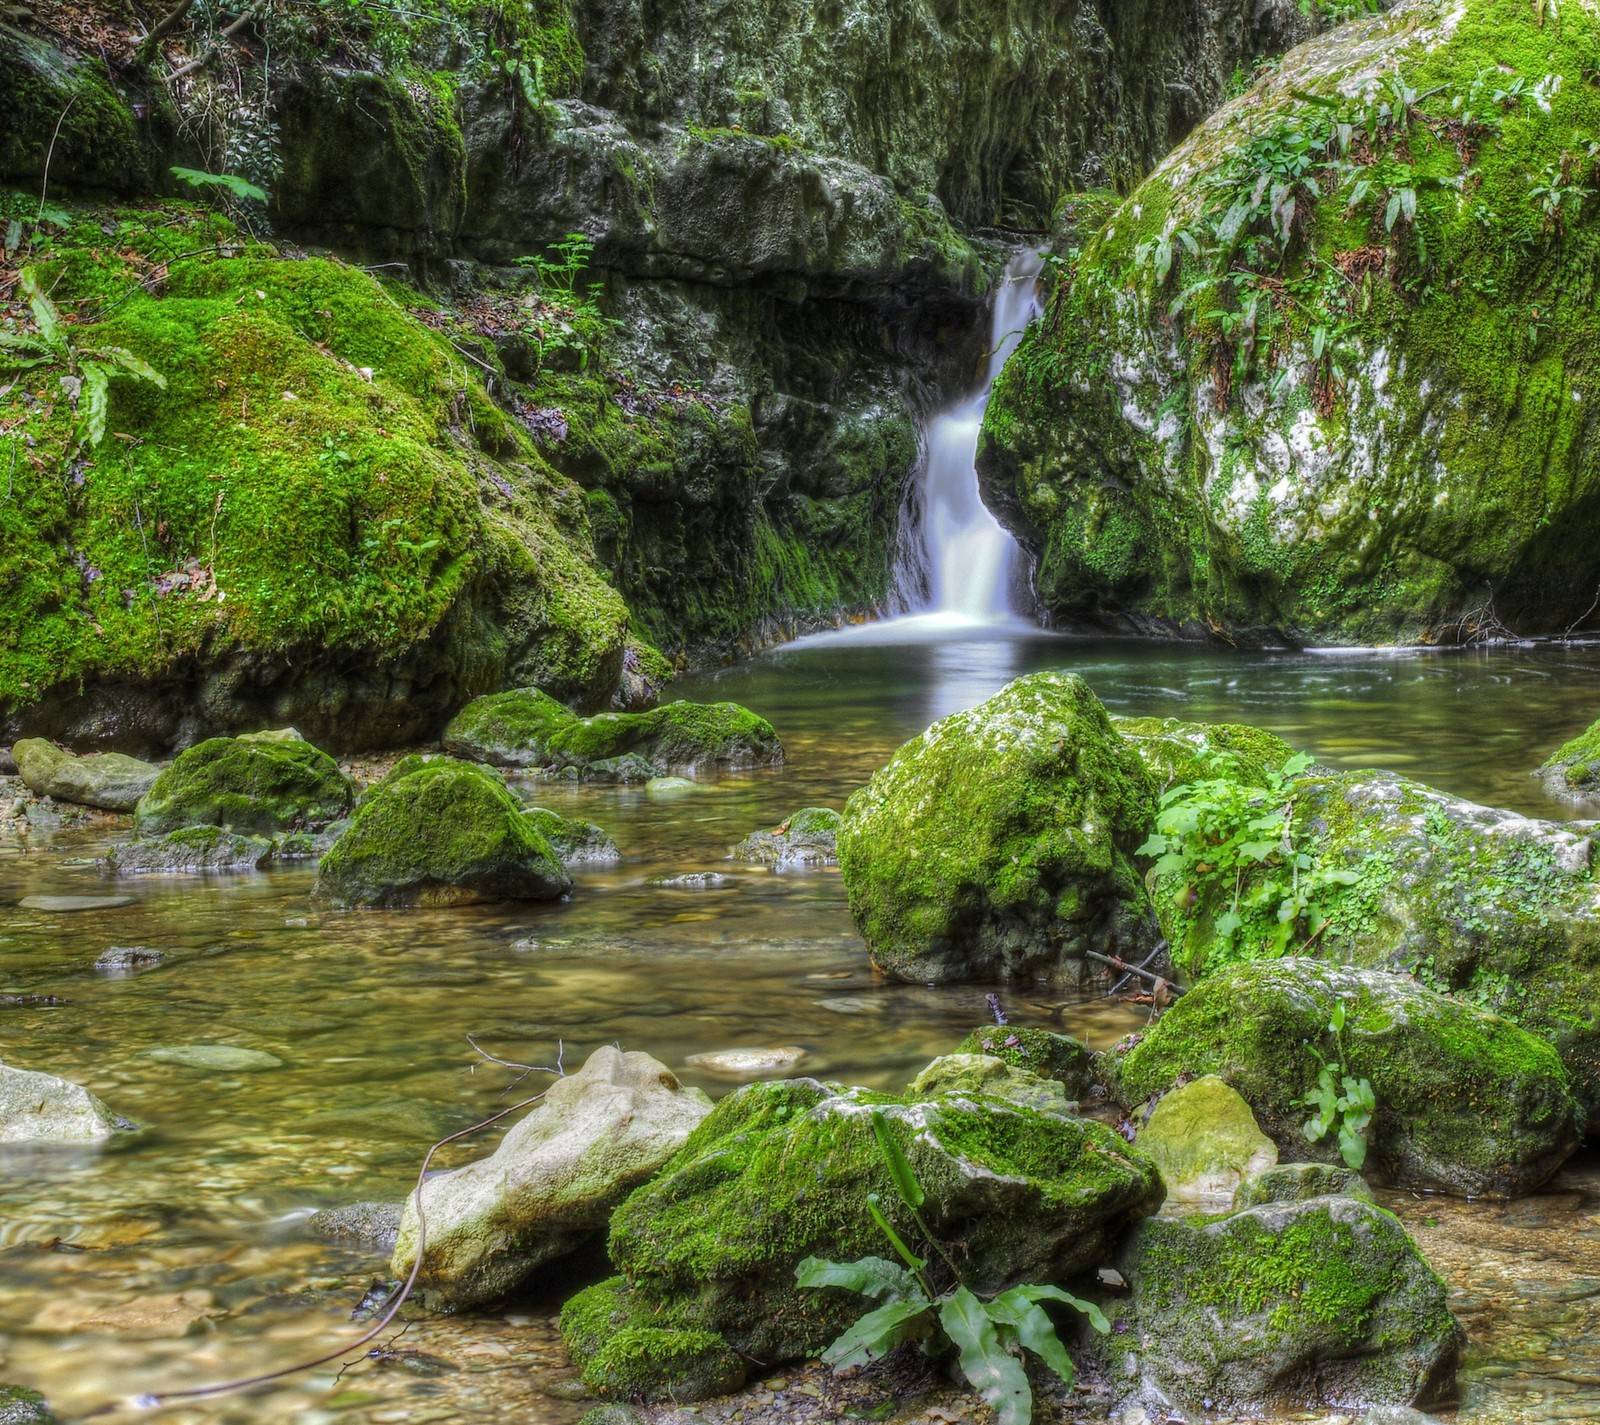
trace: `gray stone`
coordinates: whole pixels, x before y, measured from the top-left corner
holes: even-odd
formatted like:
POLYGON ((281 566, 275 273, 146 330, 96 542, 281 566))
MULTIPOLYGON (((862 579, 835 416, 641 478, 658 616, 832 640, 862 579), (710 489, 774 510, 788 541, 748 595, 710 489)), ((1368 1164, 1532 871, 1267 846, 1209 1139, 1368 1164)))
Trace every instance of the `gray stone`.
POLYGON ((114 895, 29 895, 17 902, 22 908, 53 913, 67 913, 121 908, 133 903, 133 897, 114 895))
POLYGON ((113 946, 104 951, 94 962, 95 969, 108 974, 128 974, 158 966, 164 960, 165 952, 156 948, 141 946, 113 946))
POLYGON ((330 1241, 352 1243, 391 1253, 398 1237, 402 1211, 401 1203, 363 1202, 317 1211, 305 1219, 304 1229, 313 1236, 330 1241))
POLYGON ((11 752, 21 779, 36 795, 115 812, 131 812, 153 783, 161 769, 152 764, 114 752, 81 757, 61 749, 43 739, 35 738, 18 741, 11 752))
POLYGON ((807 1056, 807 1050, 796 1046, 772 1048, 740 1048, 695 1054, 685 1060, 686 1066, 708 1074, 731 1078, 749 1079, 794 1070, 807 1056))
POLYGON ((215 1044, 192 1044, 157 1048, 147 1051, 149 1057, 161 1062, 189 1068, 227 1072, 248 1072, 281 1067, 283 1060, 267 1052, 229 1045, 215 1044))
POLYGON ((841 818, 839 813, 828 808, 808 807, 794 813, 772 831, 754 831, 732 851, 735 858, 759 863, 776 870, 837 865, 837 833, 841 818))
POLYGON ((1372 1202, 1373 1195, 1363 1176, 1355 1170, 1330 1164, 1310 1162, 1280 1163, 1242 1181, 1233 1195, 1233 1207, 1237 1209, 1277 1202, 1291 1202, 1319 1196, 1342 1195, 1372 1202))
POLYGON ((274 842, 269 838, 239 834, 217 826, 185 827, 161 836, 139 839, 114 847, 106 858, 107 870, 119 876, 239 871, 265 868, 274 858, 274 842))
MULTIPOLYGON (((676 1152, 712 1108, 704 1092, 681 1085, 667 1068, 649 1056, 606 1047, 597 1050, 577 1073, 555 1080, 541 1103, 511 1129, 491 1157, 429 1179, 420 1190, 427 1235, 420 1281, 432 1304, 462 1308, 503 1296, 543 1263, 567 1253, 605 1227, 613 1211, 631 1189, 648 1179, 676 1152)), ((407 1201, 390 1270, 404 1278, 415 1262, 419 1232, 415 1197, 407 1201)))
POLYGON ((46 1074, 0 1064, 0 1143, 39 1142, 82 1143, 102 1140, 133 1126, 80 1085, 46 1074))

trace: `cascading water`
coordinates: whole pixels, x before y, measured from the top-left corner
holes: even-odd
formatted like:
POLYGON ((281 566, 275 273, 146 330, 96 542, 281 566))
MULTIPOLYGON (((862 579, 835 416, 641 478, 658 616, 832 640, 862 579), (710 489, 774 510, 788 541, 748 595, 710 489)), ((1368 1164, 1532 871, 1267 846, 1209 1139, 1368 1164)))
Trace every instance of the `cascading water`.
POLYGON ((928 425, 920 523, 913 546, 927 591, 926 599, 907 600, 918 613, 946 616, 950 621, 987 622, 1012 616, 1010 593, 1019 550, 1016 542, 981 501, 975 462, 979 432, 994 382, 1039 309, 1037 287, 1042 260, 1038 252, 1020 252, 1009 261, 993 304, 989 361, 983 384, 975 394, 936 416, 928 425))

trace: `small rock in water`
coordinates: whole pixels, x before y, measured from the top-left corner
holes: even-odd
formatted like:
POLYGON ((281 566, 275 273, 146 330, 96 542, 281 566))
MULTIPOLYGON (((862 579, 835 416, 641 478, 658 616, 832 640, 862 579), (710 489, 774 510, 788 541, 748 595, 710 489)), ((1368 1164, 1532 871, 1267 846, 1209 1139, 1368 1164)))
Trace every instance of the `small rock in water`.
POLYGON ((0 1425, 57 1425, 57 1419, 51 1412, 44 1398, 36 1392, 25 1387, 0 1385, 0 1425))
POLYGON ((676 776, 661 776, 652 778, 645 783, 645 791, 650 794, 672 794, 695 789, 697 784, 689 779, 676 776))
POLYGON ((882 1002, 862 997, 839 997, 816 1001, 818 1006, 840 1014, 855 1015, 873 1015, 885 1013, 887 1006, 882 1002))
POLYGON ((236 1046, 216 1044, 194 1044, 159 1048, 148 1051, 150 1057, 160 1062, 188 1067, 232 1072, 279 1068, 283 1061, 270 1053, 236 1046))
POLYGON ((304 1221, 304 1229, 316 1237, 338 1242, 351 1242, 389 1252, 393 1250, 398 1233, 403 1207, 398 1203, 364 1202, 314 1212, 304 1221))
POLYGON ((94 961, 94 968, 107 974, 128 974, 160 965, 164 958, 164 951, 145 946, 111 946, 94 961))
POLYGON ((728 883, 729 878, 721 873, 713 872, 694 872, 670 876, 652 878, 650 884, 663 888, 682 889, 704 889, 720 887, 728 883))
POLYGON ((31 1142, 93 1142, 135 1126, 118 1115, 80 1085, 47 1074, 0 1064, 0 1143, 31 1142))
POLYGON ((220 1312, 210 1291, 194 1289, 174 1294, 151 1294, 118 1304, 92 1304, 70 1299, 58 1299, 47 1304, 33 1320, 33 1329, 45 1331, 80 1331, 114 1333, 141 1339, 168 1339, 186 1337, 220 1312))
POLYGON ((133 903, 133 897, 113 895, 87 896, 55 895, 31 895, 21 899, 18 904, 25 909, 49 912, 71 912, 119 908, 133 903))
POLYGON ((785 1072, 793 1068, 806 1058, 808 1051, 796 1046, 771 1048, 741 1048, 691 1055, 685 1061, 687 1066, 707 1073, 731 1077, 757 1077, 770 1073, 785 1072))

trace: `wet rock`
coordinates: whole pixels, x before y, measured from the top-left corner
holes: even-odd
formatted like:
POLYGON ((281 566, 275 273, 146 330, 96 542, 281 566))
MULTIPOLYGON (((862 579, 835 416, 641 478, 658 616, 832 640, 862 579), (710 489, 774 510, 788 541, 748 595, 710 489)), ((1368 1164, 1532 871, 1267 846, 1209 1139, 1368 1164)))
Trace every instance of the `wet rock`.
POLYGON ((161 836, 139 839, 114 847, 105 859, 108 872, 119 876, 236 871, 263 869, 275 858, 274 841, 265 837, 244 835, 216 826, 195 826, 181 828, 161 836))
POLYGON ((1124 1104, 1132 1107, 1169 1088, 1184 1074, 1218 1074, 1247 1100, 1263 1130, 1291 1157, 1336 1161, 1340 1152, 1332 1134, 1317 1144, 1305 1138, 1306 1100, 1326 1062, 1340 1062, 1343 1074, 1370 1081, 1377 1105, 1368 1133, 1369 1165, 1397 1185, 1469 1195, 1510 1196, 1534 1191, 1552 1176, 1580 1140, 1583 1117, 1568 1075, 1552 1047, 1508 1021, 1427 989, 1408 977, 1294 958, 1246 964, 1211 977, 1190 990, 1141 1036, 1105 1055, 1102 1070, 1124 1104), (1347 1015, 1342 1031, 1329 1028, 1337 1007, 1347 1015))
POLYGON ((1227 769, 1258 784, 1268 771, 1280 767, 1296 753, 1293 747, 1277 735, 1247 725, 1197 723, 1171 718, 1141 718, 1113 715, 1110 721, 1145 766, 1161 789, 1181 783, 1217 775, 1219 767, 1227 769))
POLYGON ((1066 1113, 1072 1108, 1060 1083, 1018 1068, 998 1058, 981 1054, 956 1053, 935 1059, 918 1074, 907 1091, 909 1097, 921 1099, 950 1094, 971 1095, 1004 1099, 1042 1113, 1066 1113))
POLYGON ((330 1241, 356 1244, 385 1252, 392 1252, 398 1237, 403 1208, 400 1203, 364 1202, 316 1211, 304 1220, 304 1228, 311 1236, 330 1241))
POLYGON ((1267 1204, 1218 1217, 1150 1218, 1135 1228, 1116 1265, 1131 1287, 1131 1297, 1106 1345, 1112 1389, 1151 1408, 1158 1420, 1167 1410, 1210 1414, 1385 1404, 1425 1404, 1450 1397, 1465 1338, 1446 1303, 1446 1290, 1394 1215, 1350 1197, 1319 1197, 1300 1202, 1267 1204))
POLYGON ((1274 1166, 1279 1150, 1260 1130, 1247 1102, 1222 1079, 1210 1074, 1185 1084, 1165 1094, 1139 1129, 1134 1144, 1158 1165, 1170 1201, 1230 1204, 1241 1182, 1274 1166))
POLYGON ((652 795, 669 795, 697 789, 697 784, 689 779, 675 776, 652 777, 645 785, 646 792, 652 795))
POLYGON ((838 838, 839 857, 852 912, 876 964, 894 977, 923 983, 972 979, 1079 980, 1087 975, 1083 952, 1089 949, 1142 961, 1158 945, 1159 931, 1133 854, 1151 828, 1156 787, 1086 684, 1073 674, 1041 673, 1017 680, 978 707, 942 720, 905 746, 847 804, 838 838))
POLYGON ((76 756, 41 738, 24 739, 13 745, 12 754, 19 776, 33 793, 63 801, 116 812, 131 812, 153 783, 161 769, 152 764, 114 752, 84 757, 76 756))
POLYGON ((1550 794, 1562 800, 1578 803, 1600 800, 1600 721, 1597 721, 1577 737, 1562 745, 1538 768, 1537 774, 1550 794))
POLYGON ((210 739, 187 749, 162 771, 135 811, 135 832, 139 838, 154 837, 186 827, 214 825, 242 834, 271 835, 301 828, 322 826, 348 813, 355 789, 330 756, 304 741, 271 742, 223 737, 210 739))
MULTIPOLYGON (((773 1365, 815 1353, 861 1313, 860 1300, 796 1287, 794 1268, 810 1254, 843 1261, 880 1253, 883 1238, 865 1207, 866 1193, 878 1192, 885 1211, 901 1232, 919 1233, 895 1192, 875 1137, 871 1111, 878 1108, 928 1194, 921 1216, 935 1235, 956 1239, 964 1278, 986 1294, 1016 1283, 1058 1280, 1095 1263, 1132 1221, 1159 1206, 1162 1194, 1156 1170, 1103 1125, 1057 1113, 1041 1113, 1003 1099, 957 1093, 899 1098, 797 1079, 749 1085, 726 1097, 662 1173, 630 1196, 613 1217, 609 1251, 623 1278, 568 1303, 574 1320, 605 1297, 604 1313, 621 1312, 631 1328, 714 1331, 735 1351, 773 1365)), ((567 1331, 563 1334, 581 1367, 586 1362, 582 1330, 567 1331)))
POLYGON ((557 777, 604 785, 645 785, 659 778, 664 770, 658 763, 637 753, 628 753, 620 756, 604 758, 590 762, 568 762, 556 771, 557 777))
POLYGON ((571 889, 571 881, 548 840, 493 773, 470 763, 442 757, 401 770, 373 788, 356 811, 348 827, 322 859, 312 897, 316 903, 338 907, 399 907, 455 904, 474 901, 557 899, 571 889))
POLYGON ((592 823, 567 819, 552 811, 538 807, 528 807, 524 813, 565 865, 611 863, 621 859, 621 854, 614 840, 600 827, 592 823))
POLYGON ((759 863, 776 870, 808 866, 828 866, 837 864, 837 833, 842 817, 830 808, 808 807, 795 812, 774 830, 753 832, 732 851, 735 858, 759 863))
POLYGON ((267 729, 237 734, 235 739, 239 741, 271 744, 292 743, 306 741, 293 726, 279 729, 267 729))
POLYGON ((158 1048, 146 1051, 151 1058, 160 1062, 190 1068, 230 1073, 259 1071, 282 1067, 283 1060, 272 1054, 237 1046, 217 1044, 193 1044, 158 1048))
POLYGON ((78 1143, 98 1141, 134 1127, 82 1086, 60 1078, 0 1063, 0 1143, 43 1142, 78 1143))
POLYGON ((176 1293, 154 1293, 121 1303, 91 1304, 68 1298, 49 1303, 33 1318, 33 1329, 48 1332, 74 1331, 122 1335, 134 1339, 177 1339, 196 1333, 222 1312, 209 1291, 194 1289, 176 1293))
POLYGON ((782 747, 769 723, 735 704, 670 703, 638 713, 607 712, 583 719, 535 688, 493 694, 470 702, 445 729, 445 747, 461 756, 498 765, 572 770, 585 779, 619 782, 647 781, 666 772, 746 768, 781 763, 782 747))
POLYGON ((1361 1173, 1345 1167, 1321 1163, 1299 1162, 1277 1164, 1242 1181, 1234 1194, 1232 1206, 1237 1209, 1277 1202, 1293 1202, 1321 1196, 1347 1196, 1370 1202, 1374 1200, 1371 1191, 1361 1173))
MULTIPOLYGON (((501 1297, 542 1264, 568 1252, 604 1228, 617 1204, 672 1156, 710 1111, 710 1101, 700 1090, 684 1087, 664 1066, 648 1056, 606 1047, 596 1051, 577 1073, 555 1080, 542 1102, 512 1128, 492 1157, 429 1179, 421 1191, 427 1228, 421 1283, 432 1304, 461 1308, 501 1297)), ((408 1275, 416 1257, 418 1228, 415 1202, 408 1200, 391 1266, 396 1277, 408 1275)))
POLYGON ((752 1078, 793 1070, 808 1056, 805 1049, 793 1046, 773 1048, 740 1048, 695 1054, 685 1060, 686 1065, 701 1072, 731 1078, 752 1078))
POLYGON ((37 1392, 23 1387, 0 1385, 0 1425, 58 1425, 57 1419, 49 1409, 44 1397, 37 1392))
POLYGON ((1031 1027, 989 1025, 974 1031, 957 1047, 956 1053, 991 1055, 1015 1067, 1062 1084, 1069 1098, 1077 1099, 1085 1094, 1093 1080, 1093 1053, 1085 1044, 1073 1037, 1031 1027))
POLYGON ((729 884, 729 877, 717 872, 701 871, 652 878, 650 884, 661 888, 685 890, 695 890, 716 889, 729 884))
POLYGON ((50 913, 69 913, 116 909, 133 904, 133 896, 105 895, 41 895, 24 896, 18 903, 21 908, 50 913))
POLYGON ((1406 1406, 1380 1406, 1369 1411, 1361 1418, 1360 1425, 1444 1425, 1437 1417, 1406 1406))
POLYGON ((129 974, 159 966, 165 957, 165 952, 159 949, 143 946, 113 946, 104 951, 94 962, 94 969, 107 974, 129 974))

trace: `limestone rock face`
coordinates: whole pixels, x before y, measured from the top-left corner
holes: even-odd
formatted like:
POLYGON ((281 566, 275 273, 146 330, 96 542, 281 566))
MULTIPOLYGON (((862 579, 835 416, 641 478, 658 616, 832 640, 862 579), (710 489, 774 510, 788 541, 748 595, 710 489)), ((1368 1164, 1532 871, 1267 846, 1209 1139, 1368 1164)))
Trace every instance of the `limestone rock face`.
MULTIPOLYGON (((666 1067, 649 1056, 606 1047, 596 1051, 578 1072, 557 1080, 540 1103, 508 1133, 491 1157, 430 1179, 421 1191, 426 1237, 420 1282, 432 1304, 463 1308, 503 1296, 540 1265, 573 1249, 604 1228, 618 1202, 665 1163, 711 1110, 710 1100, 700 1090, 683 1087, 666 1067)), ((415 1197, 406 1201, 391 1271, 405 1277, 415 1261, 420 1226, 415 1197)))
POLYGON ((1561 174, 1572 134, 1600 128, 1600 96, 1588 81, 1600 13, 1575 6, 1556 29, 1522 0, 1408 0, 1304 42, 1248 92, 1210 115, 1088 238, 1041 321, 1006 368, 987 412, 979 468, 986 501, 1040 560, 1035 587, 1058 620, 1260 642, 1381 643, 1453 638, 1495 620, 1523 634, 1560 630, 1589 611, 1600 566, 1600 472, 1592 414, 1600 386, 1590 360, 1598 332, 1589 284, 1599 219, 1592 204, 1546 211, 1530 198, 1530 175, 1561 174), (1486 65, 1540 93, 1479 108, 1486 65), (1375 116, 1399 92, 1409 117, 1397 126, 1375 116), (1473 114, 1472 140, 1457 144, 1460 114, 1473 114), (1346 153, 1342 134, 1370 136, 1346 153), (1507 314, 1534 310, 1533 326, 1507 314))
POLYGON ((1158 1166, 1170 1200, 1230 1205, 1241 1182, 1272 1167, 1277 1162, 1278 1148, 1260 1130, 1247 1102, 1222 1079, 1211 1074, 1177 1087, 1163 1097, 1139 1129, 1134 1144, 1158 1166))
POLYGON ((1134 1230, 1117 1266, 1133 1290, 1125 1318, 1132 1329, 1107 1338, 1113 1388, 1152 1407, 1199 1413, 1426 1404, 1450 1396, 1465 1337, 1446 1304, 1446 1289, 1393 1214, 1349 1197, 1317 1197, 1298 1202, 1267 1204, 1215 1218, 1151 1218, 1134 1230))
POLYGON ((1181 1074, 1219 1075, 1245 1098, 1260 1125, 1286 1156, 1336 1161, 1340 1152, 1332 1135, 1314 1144, 1303 1133, 1310 1111, 1301 1103, 1316 1086, 1323 1062, 1339 1062, 1343 1074, 1370 1081, 1377 1106, 1367 1136, 1371 1165, 1398 1185, 1469 1195, 1513 1196, 1534 1191, 1552 1176, 1580 1140, 1584 1118, 1569 1076, 1551 1046, 1506 1020, 1430 990, 1403 975, 1341 967, 1309 958, 1248 963, 1206 979, 1175 1003, 1149 1030, 1106 1056, 1106 1070, 1123 1102, 1132 1105, 1171 1086, 1181 1074), (1348 1018, 1341 1032, 1330 1031, 1334 1010, 1342 1005, 1348 1018))
POLYGON ((353 799, 353 787, 330 756, 305 741, 266 742, 256 739, 212 738, 186 750, 160 773, 135 810, 135 833, 140 837, 154 837, 186 827, 217 826, 243 834, 271 835, 300 828, 321 826, 346 814, 353 799))
POLYGON ((83 757, 66 752, 42 738, 20 740, 12 747, 12 756, 21 779, 35 795, 110 811, 131 812, 158 776, 159 767, 116 752, 83 757))
POLYGON ((1132 854, 1152 826, 1155 786, 1085 683, 1075 675, 1040 673, 1017 680, 981 705, 941 720, 905 746, 848 802, 838 837, 839 859, 853 915, 877 964, 896 978, 923 982, 1002 978, 1071 980, 1084 974, 1083 951, 1091 949, 1142 961, 1158 942, 1155 919, 1132 854))
POLYGON ((322 859, 312 897, 319 903, 339 907, 395 908, 499 900, 551 900, 566 894, 572 884, 553 847, 496 776, 482 768, 449 758, 404 762, 367 794, 348 825, 322 859))
POLYGON ((80 1085, 46 1074, 0 1064, 0 1143, 44 1142, 71 1143, 96 1142, 133 1127, 80 1085))

